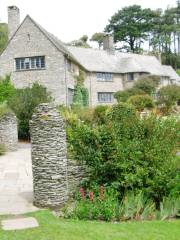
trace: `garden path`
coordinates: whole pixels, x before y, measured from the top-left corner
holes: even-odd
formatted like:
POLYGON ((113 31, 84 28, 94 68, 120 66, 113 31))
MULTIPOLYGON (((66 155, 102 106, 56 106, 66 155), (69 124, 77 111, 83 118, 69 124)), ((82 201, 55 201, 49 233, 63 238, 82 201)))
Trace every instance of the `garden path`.
POLYGON ((5 155, 0 157, 0 215, 11 214, 21 214, 34 211, 38 209, 32 205, 33 200, 33 190, 32 175, 31 152, 31 147, 29 143, 18 143, 18 150, 13 152, 7 152, 5 155))

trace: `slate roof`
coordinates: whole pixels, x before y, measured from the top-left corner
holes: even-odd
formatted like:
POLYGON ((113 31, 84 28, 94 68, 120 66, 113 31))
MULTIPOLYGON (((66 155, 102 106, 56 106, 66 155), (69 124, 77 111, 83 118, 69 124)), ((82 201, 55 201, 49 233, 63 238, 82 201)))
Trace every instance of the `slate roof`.
POLYGON ((170 78, 170 79, 174 80, 178 83, 180 83, 180 78, 178 74, 176 72, 172 67, 167 65, 163 65, 163 68, 166 73, 170 78))

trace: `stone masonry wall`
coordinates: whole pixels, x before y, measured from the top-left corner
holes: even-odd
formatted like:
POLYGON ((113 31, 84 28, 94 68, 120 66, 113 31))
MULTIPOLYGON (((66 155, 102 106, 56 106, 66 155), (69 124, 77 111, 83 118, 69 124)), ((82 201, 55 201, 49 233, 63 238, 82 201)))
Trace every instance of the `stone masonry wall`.
POLYGON ((64 124, 63 120, 59 114, 53 106, 49 104, 40 104, 33 115, 32 120, 30 123, 31 134, 32 148, 32 166, 33 174, 34 196, 34 204, 37 206, 48 207, 54 207, 63 205, 67 200, 68 196, 67 177, 67 168, 66 145, 66 136, 64 124))
POLYGON ((13 151, 17 149, 18 138, 17 123, 16 117, 13 113, 10 113, 6 114, 0 118, 0 144, 2 144, 4 145, 6 150, 9 151, 13 151))

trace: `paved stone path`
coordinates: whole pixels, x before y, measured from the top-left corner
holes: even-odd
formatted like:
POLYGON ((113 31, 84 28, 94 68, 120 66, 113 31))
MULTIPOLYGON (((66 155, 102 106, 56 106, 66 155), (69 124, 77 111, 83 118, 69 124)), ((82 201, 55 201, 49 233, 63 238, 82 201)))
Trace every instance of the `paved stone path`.
POLYGON ((5 230, 18 230, 30 228, 34 228, 39 226, 39 225, 36 219, 32 217, 27 217, 29 218, 21 218, 5 220, 4 219, 1 223, 2 225, 2 229, 5 230))
POLYGON ((19 149, 14 152, 9 152, 4 155, 0 157, 0 215, 11 214, 21 214, 29 212, 35 211, 38 209, 32 205, 33 200, 33 190, 32 177, 31 154, 31 149, 30 144, 23 143, 19 143, 19 149))

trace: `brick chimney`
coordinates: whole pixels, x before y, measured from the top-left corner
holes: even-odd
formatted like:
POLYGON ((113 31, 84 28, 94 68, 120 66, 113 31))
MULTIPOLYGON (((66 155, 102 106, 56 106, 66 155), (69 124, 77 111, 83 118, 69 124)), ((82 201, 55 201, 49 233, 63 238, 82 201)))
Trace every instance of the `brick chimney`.
POLYGON ((103 50, 105 50, 110 54, 114 54, 115 51, 114 46, 114 39, 113 35, 106 35, 103 40, 103 50))
POLYGON ((20 24, 20 11, 18 7, 14 6, 9 6, 8 9, 8 38, 10 39, 13 35, 19 26, 20 24))

